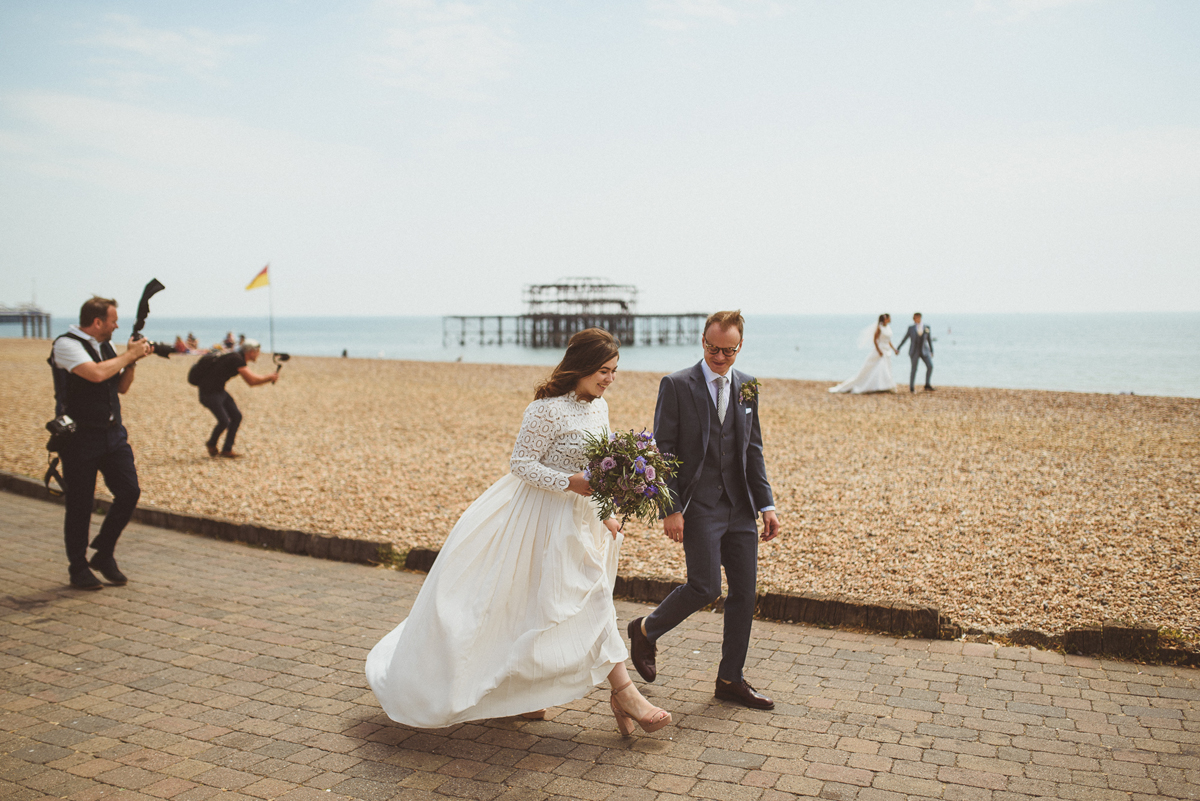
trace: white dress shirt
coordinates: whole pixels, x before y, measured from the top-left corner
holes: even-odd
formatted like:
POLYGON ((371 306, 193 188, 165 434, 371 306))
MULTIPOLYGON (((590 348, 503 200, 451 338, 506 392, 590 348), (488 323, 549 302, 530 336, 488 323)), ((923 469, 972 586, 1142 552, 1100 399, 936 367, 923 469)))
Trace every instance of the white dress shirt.
MULTIPOLYGON (((702 360, 701 365, 714 409, 717 409, 718 399, 718 384, 716 380, 718 376, 709 366, 707 361, 702 360)), ((726 374, 725 378, 730 391, 727 391, 726 398, 726 406, 725 413, 728 414, 730 400, 732 395, 732 384, 730 375, 726 374)))

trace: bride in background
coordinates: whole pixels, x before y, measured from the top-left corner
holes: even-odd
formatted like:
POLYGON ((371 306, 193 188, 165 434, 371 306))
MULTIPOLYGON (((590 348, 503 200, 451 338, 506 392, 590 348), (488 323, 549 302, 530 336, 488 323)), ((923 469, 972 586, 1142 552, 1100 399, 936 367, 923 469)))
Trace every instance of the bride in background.
POLYGON ((876 392, 895 392, 895 384, 892 373, 891 356, 899 351, 891 343, 890 314, 880 314, 877 323, 864 330, 859 339, 860 347, 870 346, 871 350, 862 368, 856 376, 828 390, 832 393, 845 393, 860 394, 876 392))
POLYGON ((608 332, 594 327, 574 334, 562 359, 528 405, 511 457, 511 473, 501 478, 472 503, 449 534, 407 618, 377 643, 366 658, 365 673, 370 686, 390 719, 419 728, 439 728, 462 722, 518 715, 533 719, 545 718, 545 708, 578 700, 607 678, 612 688, 610 703, 619 731, 628 736, 636 723, 649 733, 672 723, 670 713, 651 705, 631 682, 625 664, 627 654, 612 601, 621 535, 617 519, 599 520, 583 470, 585 433, 599 434, 609 429, 608 408, 602 395, 615 379, 619 342, 608 332))

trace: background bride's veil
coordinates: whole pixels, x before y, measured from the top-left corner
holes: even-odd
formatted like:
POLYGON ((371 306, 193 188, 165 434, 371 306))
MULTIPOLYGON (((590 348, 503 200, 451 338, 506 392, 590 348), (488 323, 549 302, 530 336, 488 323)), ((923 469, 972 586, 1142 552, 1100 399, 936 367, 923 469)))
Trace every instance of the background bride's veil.
POLYGON ((879 324, 876 322, 869 325, 860 332, 857 339, 857 347, 860 349, 868 349, 872 348, 876 329, 879 324))

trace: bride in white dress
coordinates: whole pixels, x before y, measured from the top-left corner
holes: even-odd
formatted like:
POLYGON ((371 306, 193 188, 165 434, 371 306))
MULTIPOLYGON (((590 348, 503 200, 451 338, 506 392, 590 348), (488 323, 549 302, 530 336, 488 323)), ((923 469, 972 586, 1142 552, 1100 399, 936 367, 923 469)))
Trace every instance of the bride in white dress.
POLYGON ((625 665, 627 654, 612 599, 622 534, 615 518, 599 520, 584 473, 584 433, 608 430, 608 409, 602 395, 615 378, 619 344, 610 333, 594 327, 573 335, 564 356, 526 410, 511 459, 511 473, 498 480, 468 508, 450 532, 407 618, 375 645, 367 657, 365 671, 369 685, 390 719, 419 728, 440 728, 461 722, 518 715, 540 720, 546 708, 578 700, 606 678, 612 687, 610 703, 622 735, 631 735, 635 721, 648 732, 670 724, 670 713, 652 706, 631 683, 625 665))
POLYGON ((895 384, 892 373, 891 356, 899 351, 891 344, 890 314, 881 314, 876 324, 865 330, 863 338, 870 342, 871 350, 864 365, 856 376, 828 390, 832 393, 846 393, 859 394, 877 392, 895 392, 895 384))

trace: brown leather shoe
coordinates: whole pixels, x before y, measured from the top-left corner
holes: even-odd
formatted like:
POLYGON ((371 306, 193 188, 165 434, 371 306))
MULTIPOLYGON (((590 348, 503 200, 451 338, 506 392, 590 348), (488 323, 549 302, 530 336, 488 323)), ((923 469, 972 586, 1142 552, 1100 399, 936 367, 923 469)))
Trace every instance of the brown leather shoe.
POLYGON ((218 448, 214 445, 210 445, 206 444, 206 448, 209 456, 212 457, 218 457, 218 448))
POLYGON ((631 644, 630 651, 632 663, 638 673, 646 682, 651 683, 655 681, 657 673, 656 668, 656 647, 641 630, 643 618, 639 617, 630 622, 627 630, 629 635, 631 644))
POLYGON ((222 458, 241 458, 242 454, 232 451, 222 451, 217 455, 222 458))
POLYGON ((769 698, 757 692, 743 679, 738 682, 727 683, 717 678, 715 696, 720 699, 738 703, 752 709, 769 710, 774 709, 774 702, 769 698))

